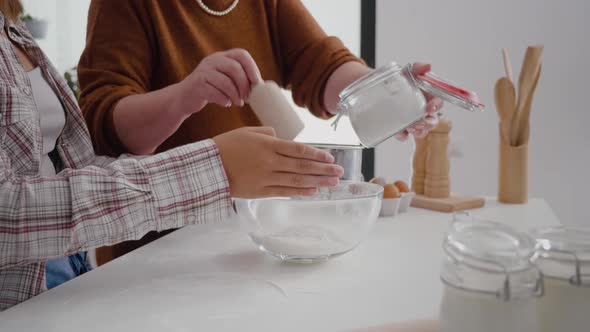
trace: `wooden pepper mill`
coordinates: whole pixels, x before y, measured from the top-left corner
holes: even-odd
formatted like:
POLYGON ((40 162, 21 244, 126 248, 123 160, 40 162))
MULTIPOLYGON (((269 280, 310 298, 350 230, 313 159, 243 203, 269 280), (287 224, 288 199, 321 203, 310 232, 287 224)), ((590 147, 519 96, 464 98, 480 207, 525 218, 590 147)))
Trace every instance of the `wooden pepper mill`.
POLYGON ((444 212, 451 212, 482 207, 486 204, 483 198, 475 197, 455 196, 451 195, 450 188, 450 163, 448 155, 449 135, 452 128, 451 120, 445 119, 441 119, 438 126, 433 130, 423 139, 416 139, 416 149, 414 154, 412 183, 413 191, 417 194, 413 199, 411 205, 415 207, 444 212))
POLYGON ((427 138, 426 170, 427 168, 424 184, 424 195, 428 197, 437 198, 445 198, 450 196, 450 164, 448 155, 449 133, 452 127, 451 122, 446 119, 441 119, 438 126, 428 134, 427 138))
POLYGON ((415 138, 415 149, 413 161, 412 189, 413 192, 420 195, 424 194, 424 185, 426 173, 427 142, 426 138, 415 138))

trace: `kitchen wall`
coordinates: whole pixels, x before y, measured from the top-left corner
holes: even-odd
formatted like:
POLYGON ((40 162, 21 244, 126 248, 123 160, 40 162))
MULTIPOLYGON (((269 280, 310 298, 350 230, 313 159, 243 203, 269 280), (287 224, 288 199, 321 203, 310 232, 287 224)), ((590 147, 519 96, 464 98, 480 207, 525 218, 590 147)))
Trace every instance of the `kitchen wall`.
MULTIPOLYGON (((356 55, 360 55, 360 4, 362 0, 323 0, 321 1, 303 0, 303 2, 314 17, 320 24, 326 33, 330 35, 338 36, 349 49, 356 55)), ((359 144, 358 139, 347 118, 342 118, 338 125, 338 131, 334 131, 330 126, 333 120, 321 120, 315 117, 305 109, 297 107, 293 102, 292 105, 300 117, 305 122, 306 127, 296 139, 298 141, 312 143, 351 144, 359 144)), ((288 98, 292 103, 292 98, 288 98)))
MULTIPOLYGON (((590 121, 588 94, 590 71, 590 40, 587 36, 590 26, 587 16, 590 11, 590 3, 586 0, 522 0, 518 1, 504 0, 485 1, 481 0, 399 0, 393 1, 377 0, 377 64, 381 65, 393 60, 403 63, 419 60, 432 62, 436 72, 442 76, 476 91, 488 108, 485 114, 471 114, 447 105, 446 113, 453 122, 452 148, 463 153, 464 157, 451 159, 453 192, 495 196, 497 188, 497 152, 498 148, 497 117, 493 100, 493 84, 503 73, 500 48, 509 47, 516 78, 519 72, 526 45, 539 43, 545 45, 543 70, 533 105, 530 150, 530 197, 545 197, 564 223, 590 225, 590 210, 586 207, 589 197, 590 135, 587 125, 590 121)), ((402 144, 392 140, 381 145, 377 150, 376 174, 409 179, 411 172, 409 162, 413 147, 413 143, 402 144)))
POLYGON ((37 41, 61 73, 69 69, 77 65, 81 53, 85 44, 86 27, 88 8, 91 0, 21 0, 25 9, 25 12, 35 17, 47 20, 49 23, 47 37, 37 41))

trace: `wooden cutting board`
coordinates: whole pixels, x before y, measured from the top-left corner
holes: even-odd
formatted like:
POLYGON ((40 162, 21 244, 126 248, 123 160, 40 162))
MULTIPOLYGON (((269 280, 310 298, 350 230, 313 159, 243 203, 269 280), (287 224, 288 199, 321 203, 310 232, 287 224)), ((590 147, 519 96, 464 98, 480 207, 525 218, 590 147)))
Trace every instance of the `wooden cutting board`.
POLYGON ((453 212, 472 209, 480 208, 485 206, 485 199, 480 197, 458 196, 453 196, 445 198, 433 198, 420 195, 416 195, 411 202, 412 207, 420 208, 442 212, 453 212))

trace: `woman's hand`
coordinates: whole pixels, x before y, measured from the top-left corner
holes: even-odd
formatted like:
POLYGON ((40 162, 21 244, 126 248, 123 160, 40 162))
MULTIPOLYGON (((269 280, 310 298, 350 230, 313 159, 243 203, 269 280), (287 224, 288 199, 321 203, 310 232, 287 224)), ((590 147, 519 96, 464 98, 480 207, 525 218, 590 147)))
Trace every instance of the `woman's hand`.
POLYGON ((340 166, 331 164, 335 161, 330 153, 303 144, 276 138, 273 129, 268 127, 246 127, 222 134, 213 138, 220 152, 223 165, 229 181, 232 196, 247 198, 278 196, 313 195, 317 191, 317 187, 337 185, 344 171, 340 166))
MULTIPOLYGON (((442 100, 424 92, 427 101, 426 112, 427 113, 423 121, 421 121, 415 124, 401 133, 396 135, 396 138, 401 141, 405 141, 409 136, 411 134, 418 138, 422 138, 428 134, 428 132, 436 127, 438 123, 438 119, 437 112, 442 108, 443 104, 442 100)), ((431 64, 416 63, 413 66, 413 72, 417 75, 424 74, 430 71, 431 67, 431 64)))
POLYGON ((113 112, 113 120, 116 132, 127 151, 137 155, 143 155, 152 154, 167 139, 174 134, 186 119, 209 103, 213 103, 224 106, 229 106, 233 104, 242 105, 250 92, 251 86, 261 80, 259 71, 254 61, 247 51, 239 49, 234 49, 212 54, 202 60, 192 73, 179 83, 173 84, 161 89, 141 94, 130 95, 123 98, 117 103, 113 112))
POLYGON ((226 51, 214 53, 203 59, 190 75, 178 84, 174 107, 182 114, 190 115, 201 110, 206 104, 211 103, 226 107, 233 105, 243 106, 249 95, 251 86, 255 84, 261 80, 261 74, 254 60, 246 50, 240 49, 231 49, 226 51))

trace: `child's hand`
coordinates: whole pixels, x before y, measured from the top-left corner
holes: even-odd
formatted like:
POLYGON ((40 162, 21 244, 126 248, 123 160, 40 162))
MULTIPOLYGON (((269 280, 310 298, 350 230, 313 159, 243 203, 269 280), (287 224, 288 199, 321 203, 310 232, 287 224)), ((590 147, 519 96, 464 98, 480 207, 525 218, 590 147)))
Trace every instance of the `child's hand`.
POLYGON ((319 187, 336 186, 344 172, 341 166, 333 164, 334 160, 333 156, 326 152, 303 144, 276 138, 273 129, 268 127, 246 127, 222 134, 213 138, 219 149, 224 168, 228 178, 232 196, 246 198, 279 196, 313 195, 319 187))

